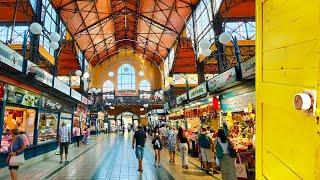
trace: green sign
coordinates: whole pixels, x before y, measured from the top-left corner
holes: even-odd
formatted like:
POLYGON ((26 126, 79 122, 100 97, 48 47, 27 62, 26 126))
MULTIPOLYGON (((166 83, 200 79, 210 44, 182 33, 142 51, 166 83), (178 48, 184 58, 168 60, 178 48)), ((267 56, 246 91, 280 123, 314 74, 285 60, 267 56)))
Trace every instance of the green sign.
POLYGON ((189 94, 189 99, 193 99, 200 96, 205 94, 207 93, 206 84, 207 83, 202 83, 202 84, 193 89, 192 89, 188 92, 189 94))
POLYGON ((176 98, 176 100, 177 104, 181 104, 183 101, 188 99, 187 94, 188 93, 185 93, 181 95, 176 98))
POLYGON ((30 91, 25 90, 21 88, 16 87, 11 85, 8 85, 8 92, 7 101, 10 103, 18 104, 31 107, 39 107, 40 103, 40 95, 37 94, 30 91))
POLYGON ((214 92, 227 85, 237 81, 236 72, 235 66, 234 68, 230 69, 219 75, 213 78, 208 81, 208 88, 210 92, 214 92))

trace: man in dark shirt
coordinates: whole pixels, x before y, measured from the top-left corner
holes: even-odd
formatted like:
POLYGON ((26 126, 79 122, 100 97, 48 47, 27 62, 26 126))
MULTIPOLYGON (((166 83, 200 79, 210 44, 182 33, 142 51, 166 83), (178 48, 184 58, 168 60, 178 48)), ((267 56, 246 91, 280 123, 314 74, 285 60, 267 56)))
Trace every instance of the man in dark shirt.
POLYGON ((145 141, 146 143, 146 137, 147 137, 145 132, 142 127, 143 126, 139 124, 138 126, 138 130, 135 132, 132 143, 132 147, 133 149, 136 148, 135 150, 136 156, 138 160, 139 163, 139 167, 138 171, 142 172, 142 163, 144 151, 145 141))

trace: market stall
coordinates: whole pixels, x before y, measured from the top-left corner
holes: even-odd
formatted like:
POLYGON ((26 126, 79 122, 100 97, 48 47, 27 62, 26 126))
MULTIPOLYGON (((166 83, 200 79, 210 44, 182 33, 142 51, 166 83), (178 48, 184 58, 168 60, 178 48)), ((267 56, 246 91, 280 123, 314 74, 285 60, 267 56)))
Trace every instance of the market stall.
POLYGON ((41 109, 39 113, 38 132, 38 144, 39 144, 51 141, 56 140, 57 136, 57 130, 59 127, 60 111, 67 105, 65 105, 60 101, 52 97, 48 96, 44 96, 42 99, 42 104, 41 109))
POLYGON ((225 92, 220 96, 221 100, 221 123, 223 127, 228 129, 228 135, 239 155, 243 163, 245 164, 248 171, 249 175, 254 175, 255 163, 255 147, 254 149, 255 139, 255 89, 254 82, 249 82, 231 89, 227 92, 225 92))
POLYGON ((3 131, 1 141, 1 152, 7 152, 9 147, 9 136, 8 132, 12 129, 19 129, 19 132, 24 132, 28 138, 30 145, 34 144, 36 142, 34 139, 35 126, 37 114, 39 110, 40 102, 40 95, 12 85, 7 85, 8 90, 7 93, 6 105, 4 108, 4 120, 3 131))

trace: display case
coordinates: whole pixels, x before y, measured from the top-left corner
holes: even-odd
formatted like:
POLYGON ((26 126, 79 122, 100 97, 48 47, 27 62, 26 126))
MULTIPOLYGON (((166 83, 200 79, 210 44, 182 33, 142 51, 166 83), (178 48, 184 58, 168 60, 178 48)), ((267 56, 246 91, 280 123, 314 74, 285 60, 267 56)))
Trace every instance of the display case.
POLYGON ((4 124, 1 142, 1 150, 0 152, 7 152, 9 147, 10 141, 9 131, 13 129, 18 129, 20 133, 25 132, 26 135, 31 145, 33 144, 34 136, 34 126, 36 115, 36 110, 34 109, 23 108, 11 106, 7 106, 5 107, 4 120, 4 124))
POLYGON ((38 144, 54 140, 56 140, 57 136, 58 120, 58 113, 51 113, 41 112, 40 115, 38 126, 38 144))

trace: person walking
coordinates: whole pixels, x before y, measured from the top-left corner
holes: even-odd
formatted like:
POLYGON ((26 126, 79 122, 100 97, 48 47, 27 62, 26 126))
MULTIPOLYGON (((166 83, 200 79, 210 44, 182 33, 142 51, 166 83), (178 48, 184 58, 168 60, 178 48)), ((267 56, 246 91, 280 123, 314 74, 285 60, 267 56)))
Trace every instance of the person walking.
POLYGON ((79 147, 80 143, 81 133, 80 132, 80 128, 78 127, 73 127, 73 134, 76 138, 76 146, 79 147))
POLYGON ((235 165, 234 160, 231 156, 234 150, 233 148, 233 144, 231 142, 227 137, 224 129, 219 129, 218 131, 218 135, 217 139, 215 143, 216 155, 219 161, 221 171, 221 175, 223 180, 237 180, 235 165))
POLYGON ((172 125, 169 125, 169 130, 167 132, 167 136, 166 134, 167 140, 167 145, 169 146, 167 146, 169 153, 170 158, 169 162, 171 163, 175 163, 175 152, 176 148, 177 132, 176 134, 175 130, 172 125))
POLYGON ((162 124, 160 128, 159 127, 160 136, 163 142, 163 144, 166 148, 167 143, 166 140, 166 136, 167 130, 165 124, 162 124))
POLYGON ((147 138, 146 133, 145 133, 141 124, 138 125, 138 129, 135 133, 132 142, 132 146, 133 150, 135 147, 135 151, 136 157, 138 160, 139 165, 138 170, 139 172, 143 172, 142 162, 143 160, 144 150, 146 139, 147 138))
POLYGON ((209 175, 211 170, 213 172, 214 154, 213 150, 214 144, 214 143, 210 135, 207 131, 207 128, 203 127, 201 128, 201 132, 198 136, 198 143, 200 147, 201 157, 203 164, 203 168, 206 172, 209 175))
POLYGON ((68 163, 68 148, 69 144, 71 141, 71 133, 65 122, 63 120, 62 125, 63 126, 59 129, 59 133, 58 137, 60 150, 60 163, 62 163, 63 155, 63 151, 65 154, 65 163, 68 163))
POLYGON ((155 168, 156 166, 161 167, 160 162, 160 155, 162 148, 162 143, 161 136, 159 134, 155 134, 154 139, 152 141, 153 146, 155 154, 155 160, 154 164, 155 168))
MULTIPOLYGON (((9 166, 10 175, 12 180, 17 180, 18 174, 18 170, 19 166, 23 164, 23 162, 14 162, 14 160, 12 159, 16 158, 17 160, 16 156, 23 156, 23 153, 24 151, 27 147, 24 142, 24 141, 19 134, 18 129, 12 129, 11 131, 10 129, 11 144, 9 148, 9 154, 7 158, 7 163, 9 166)), ((24 157, 23 158, 24 160, 24 157)))
POLYGON ((182 162, 182 167, 186 169, 188 169, 188 140, 185 132, 183 128, 181 127, 179 127, 178 134, 178 140, 180 151, 181 158, 182 162))

